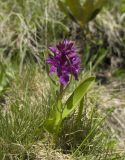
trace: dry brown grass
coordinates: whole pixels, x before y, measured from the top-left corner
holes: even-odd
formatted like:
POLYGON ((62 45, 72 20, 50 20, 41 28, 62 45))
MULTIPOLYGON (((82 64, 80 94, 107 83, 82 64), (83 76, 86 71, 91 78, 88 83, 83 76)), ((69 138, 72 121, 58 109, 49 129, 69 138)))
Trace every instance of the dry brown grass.
POLYGON ((119 147, 123 149, 125 149, 125 84, 124 80, 121 80, 119 81, 115 79, 110 82, 110 84, 103 86, 100 87, 99 95, 99 106, 102 111, 102 109, 104 110, 109 108, 113 108, 114 110, 114 111, 110 117, 108 119, 107 123, 108 127, 118 140, 119 142, 119 147))

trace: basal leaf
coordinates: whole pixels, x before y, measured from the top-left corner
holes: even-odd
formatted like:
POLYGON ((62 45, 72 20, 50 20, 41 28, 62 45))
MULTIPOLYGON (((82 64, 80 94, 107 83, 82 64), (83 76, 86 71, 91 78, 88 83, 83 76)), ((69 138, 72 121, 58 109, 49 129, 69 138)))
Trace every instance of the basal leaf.
POLYGON ((64 109, 62 115, 62 119, 64 119, 66 117, 73 111, 78 107, 78 105, 84 96, 85 95, 92 85, 95 79, 95 77, 89 77, 89 78, 85 80, 79 85, 68 99, 65 104, 64 109))
POLYGON ((62 120, 68 116, 69 116, 69 114, 77 108, 81 100, 90 88, 92 85, 95 79, 95 77, 89 77, 89 78, 83 81, 74 91, 63 106, 62 105, 60 100, 56 108, 54 109, 56 110, 52 110, 49 117, 44 124, 45 129, 47 129, 50 133, 54 133, 58 132, 59 127, 61 122, 62 122, 62 120), (62 108, 62 107, 63 107, 63 111, 62 108))

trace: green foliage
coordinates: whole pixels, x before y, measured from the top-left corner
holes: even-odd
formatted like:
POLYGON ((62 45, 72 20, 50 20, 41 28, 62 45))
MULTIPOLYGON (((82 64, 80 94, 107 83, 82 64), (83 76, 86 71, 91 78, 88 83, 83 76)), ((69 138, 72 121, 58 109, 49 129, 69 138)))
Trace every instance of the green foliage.
POLYGON ((107 50, 103 48, 99 48, 97 52, 93 54, 91 54, 90 46, 88 44, 85 50, 86 54, 84 56, 84 61, 83 59, 84 63, 84 66, 85 64, 86 68, 90 68, 92 72, 98 70, 100 63, 101 65, 104 59, 107 55, 107 50))
POLYGON ((80 102, 83 98, 92 85, 95 79, 94 77, 89 77, 89 78, 83 81, 74 91, 68 99, 63 105, 60 98, 58 101, 57 106, 56 105, 53 112, 53 110, 51 111, 50 116, 46 122, 45 123, 45 127, 50 133, 54 133, 58 132, 58 130, 60 127, 60 125, 63 119, 69 116, 71 113, 72 112, 77 108, 80 102))
POLYGON ((82 4, 81 5, 80 0, 65 0, 64 2, 59 0, 58 4, 61 11, 65 13, 67 15, 73 20, 79 24, 82 28, 90 21, 95 18, 98 13, 99 13, 102 8, 107 2, 107 0, 87 0, 82 4))
POLYGON ((14 78, 14 73, 11 67, 12 66, 7 66, 6 64, 2 64, 0 61, 0 96, 3 94, 9 85, 11 80, 14 78))
POLYGON ((10 108, 8 108, 6 112, 5 110, 0 110, 0 152, 1 156, 6 157, 6 158, 12 155, 14 155, 21 158, 22 155, 22 157, 27 154, 28 153, 26 153, 30 145, 31 146, 37 139, 41 138, 42 134, 42 119, 41 108, 37 106, 35 108, 31 107, 33 108, 30 107, 31 105, 29 101, 26 101, 19 104, 19 98, 15 103, 11 104, 10 108), (22 105, 21 107, 18 105, 22 105))
MULTIPOLYGON (((56 98, 56 87, 49 83, 48 78, 42 69, 44 68, 43 64, 47 50, 48 45, 60 38, 65 37, 69 31, 66 23, 62 23, 63 16, 58 9, 56 4, 57 0, 29 0, 16 0, 12 1, 8 0, 1 0, 0 11, 0 60, 3 59, 0 63, 0 159, 7 160, 17 160, 36 159, 34 147, 36 145, 42 153, 49 154, 48 151, 41 151, 41 148, 49 148, 53 147, 55 150, 60 148, 64 153, 68 153, 72 158, 80 160, 94 160, 98 159, 105 160, 124 160, 125 155, 120 151, 115 148, 116 143, 113 136, 107 128, 106 129, 105 119, 108 115, 104 116, 102 112, 98 108, 96 96, 98 88, 92 90, 91 86, 94 81, 94 77, 91 77, 85 80, 73 91, 74 85, 67 91, 68 96, 70 94, 69 98, 63 102, 58 98, 58 108, 56 103, 54 103, 56 98), (4 59, 11 59, 13 63, 20 66, 20 73, 15 75, 15 66, 10 65, 10 63, 5 63, 4 59), (52 132, 59 131, 55 143, 48 132, 52 132), (46 145, 41 147, 37 143, 40 141, 46 145), (38 61, 35 65, 32 63, 29 65, 29 60, 31 62, 38 61), (41 67, 36 68, 37 64, 41 67), (45 127, 48 131, 46 132, 45 127)), ((58 3, 60 10, 70 17, 74 21, 79 24, 82 28, 99 13, 101 9, 108 0, 65 0, 64 1, 59 0, 58 3)), ((96 22, 98 26, 96 31, 101 30, 103 34, 108 36, 108 45, 117 49, 117 41, 121 44, 120 36, 121 26, 114 25, 113 13, 107 14, 104 11, 105 16, 100 16, 98 22, 96 22)), ((88 66, 88 62, 92 62, 92 72, 97 68, 107 54, 107 50, 99 48, 99 51, 94 54, 90 55, 90 45, 85 52, 84 59, 84 66, 88 66)), ((112 10, 112 6, 116 2, 121 13, 123 13, 123 18, 124 20, 125 0, 114 0, 111 4, 110 9, 112 10)), ((117 77, 123 79, 125 76, 124 70, 119 69, 113 74, 117 77)), ((98 44, 97 39, 93 43, 98 44)), ((122 52, 125 51, 121 48, 122 52)), ((51 157, 47 159, 52 159, 51 157)))
POLYGON ((91 87, 95 79, 95 77, 90 77, 88 78, 81 83, 74 91, 68 99, 65 104, 64 109, 62 115, 62 119, 66 118, 72 111, 74 111, 79 104, 80 102, 91 87))
POLYGON ((125 13, 125 0, 121 0, 120 7, 120 9, 121 13, 125 13))
POLYGON ((0 159, 3 159, 5 156, 5 160, 8 159, 15 159, 15 160, 19 159, 21 160, 28 159, 32 145, 43 138, 43 134, 44 132, 43 127, 43 123, 45 119, 47 113, 48 107, 52 103, 51 98, 47 99, 48 89, 49 88, 45 88, 45 90, 45 92, 40 91, 38 95, 39 86, 40 87, 43 91, 44 89, 41 85, 41 81, 43 86, 43 77, 42 76, 39 80, 38 76, 39 72, 37 70, 37 75, 35 74, 36 72, 36 68, 32 63, 32 67, 27 67, 26 71, 23 71, 22 75, 17 74, 15 80, 14 78, 14 83, 12 83, 9 87, 9 92, 6 93, 9 94, 5 98, 5 104, 2 106, 0 102, 0 159), (6 98, 10 99, 9 100, 9 103, 6 102, 6 98), (35 83, 34 85, 34 81, 35 79, 35 83), (38 89, 37 85, 39 85, 38 89), (35 90, 37 90, 37 94, 36 92, 35 90))
POLYGON ((118 155, 119 159, 123 157, 123 156, 118 153, 115 153, 116 142, 112 135, 109 134, 107 129, 105 128, 106 124, 105 122, 107 118, 111 116, 112 110, 108 110, 106 113, 102 112, 99 113, 96 107, 96 103, 95 99, 97 98, 95 92, 90 92, 93 90, 89 90, 91 91, 84 97, 84 98, 83 104, 82 102, 83 108, 82 117, 78 124, 77 115, 77 111, 72 114, 71 116, 64 120, 64 122, 61 126, 60 132, 58 136, 58 142, 57 140, 59 146, 66 151, 67 149, 72 151, 72 154, 70 159, 87 160, 93 159, 93 160, 101 158, 103 160, 113 160, 113 158, 117 158, 118 155))
MULTIPOLYGON (((71 86, 69 93, 71 93, 70 97, 63 103, 66 108, 63 113, 63 123, 61 123, 59 130, 58 135, 56 135, 56 140, 53 144, 53 138, 51 138, 51 134, 46 134, 49 133, 45 131, 45 122, 49 116, 50 111, 54 116, 52 117, 57 116, 55 112, 51 112, 53 107, 56 107, 52 104, 54 104, 56 98, 55 91, 56 89, 49 85, 47 75, 32 64, 32 66, 27 65, 26 69, 21 76, 17 75, 15 80, 9 87, 9 91, 7 97, 9 100, 9 102, 5 103, 4 106, 0 105, 0 159, 13 159, 17 160, 34 159, 37 154, 34 149, 34 146, 38 147, 40 151, 43 146, 40 149, 38 142, 44 143, 46 147, 43 148, 54 146, 54 148, 60 148, 65 152, 71 153, 75 153, 72 155, 74 159, 77 157, 83 159, 89 160, 89 158, 93 158, 101 156, 105 160, 105 154, 111 153, 113 157, 114 146, 111 142, 110 138, 110 134, 105 134, 106 130, 103 126, 104 121, 103 114, 98 113, 96 106, 96 93, 94 89, 90 88, 94 80, 94 76, 84 80, 72 93, 72 88, 76 86, 71 86), (83 104, 81 120, 78 122, 77 117, 80 115, 77 111, 77 107, 82 106, 83 104), (81 103, 82 96, 85 100, 81 103), (82 143, 81 147, 78 146, 82 143), (74 109, 76 111, 73 113, 74 109)), ((42 151, 49 155, 46 150, 42 151)), ((116 158, 115 154, 113 158, 116 158)))
POLYGON ((116 13, 119 14, 120 12, 120 14, 125 12, 125 0, 118 0, 120 1, 115 0, 111 0, 109 3, 109 7, 111 10, 114 6, 116 12, 116 10, 119 11, 115 13, 116 15, 116 13))

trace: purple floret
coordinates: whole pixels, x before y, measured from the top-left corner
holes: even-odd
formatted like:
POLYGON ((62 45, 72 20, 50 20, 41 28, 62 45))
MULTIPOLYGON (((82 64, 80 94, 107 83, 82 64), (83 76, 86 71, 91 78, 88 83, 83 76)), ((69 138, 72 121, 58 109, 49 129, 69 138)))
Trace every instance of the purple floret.
POLYGON ((75 80, 78 80, 78 74, 80 70, 80 66, 81 60, 80 62, 80 57, 78 56, 77 49, 74 45, 74 42, 67 40, 65 40, 61 42, 55 47, 49 47, 50 51, 54 54, 49 54, 49 57, 46 62, 51 65, 50 68, 50 74, 56 72, 58 77, 61 84, 65 86, 69 81, 70 74, 71 76, 72 74, 75 78, 75 80))

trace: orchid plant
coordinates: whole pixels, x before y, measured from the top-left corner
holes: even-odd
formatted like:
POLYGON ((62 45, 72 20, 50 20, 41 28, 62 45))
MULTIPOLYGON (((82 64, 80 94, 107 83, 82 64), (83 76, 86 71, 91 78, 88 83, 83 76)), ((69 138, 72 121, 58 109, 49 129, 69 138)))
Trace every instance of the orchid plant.
POLYGON ((49 47, 50 51, 54 54, 52 56, 50 53, 48 60, 47 58, 47 63, 51 65, 50 69, 50 73, 56 72, 59 79, 61 85, 66 86, 69 81, 69 76, 72 75, 74 76, 77 81, 78 79, 78 74, 80 70, 80 58, 77 53, 77 49, 72 41, 64 40, 64 41, 59 43, 56 47, 49 47))
POLYGON ((49 52, 49 57, 47 58, 46 63, 50 65, 49 75, 52 75, 50 74, 54 73, 58 76, 59 80, 59 86, 60 86, 57 97, 56 102, 56 104, 54 104, 54 108, 50 111, 50 114, 44 125, 45 129, 51 133, 55 133, 58 134, 62 121, 67 117, 78 107, 79 111, 78 114, 79 119, 81 118, 82 114, 81 115, 82 111, 83 105, 84 104, 80 103, 83 99, 85 95, 93 83, 95 78, 94 77, 90 77, 82 81, 75 89, 68 99, 63 103, 62 102, 63 97, 66 91, 69 86, 73 76, 75 80, 78 80, 78 77, 80 72, 81 64, 81 60, 79 54, 78 56, 78 51, 73 41, 68 40, 64 40, 55 46, 49 47, 50 53, 49 52))

